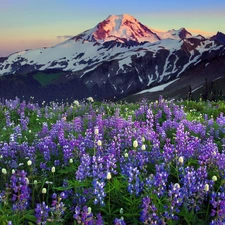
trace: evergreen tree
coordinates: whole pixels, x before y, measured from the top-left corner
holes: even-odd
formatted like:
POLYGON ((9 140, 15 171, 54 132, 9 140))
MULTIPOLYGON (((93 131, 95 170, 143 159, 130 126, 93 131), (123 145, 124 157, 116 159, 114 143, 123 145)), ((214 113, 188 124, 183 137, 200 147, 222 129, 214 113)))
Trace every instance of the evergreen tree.
POLYGON ((192 93, 192 89, 191 85, 189 85, 188 92, 188 101, 192 101, 193 99, 192 93))
POLYGON ((208 84, 207 78, 206 77, 205 82, 203 89, 202 98, 203 101, 207 101, 209 99, 209 95, 208 84))

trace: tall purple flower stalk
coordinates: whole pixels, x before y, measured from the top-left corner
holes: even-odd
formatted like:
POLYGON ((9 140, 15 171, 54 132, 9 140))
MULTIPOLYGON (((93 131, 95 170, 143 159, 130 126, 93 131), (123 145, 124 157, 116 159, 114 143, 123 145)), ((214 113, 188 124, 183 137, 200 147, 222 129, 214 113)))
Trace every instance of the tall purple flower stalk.
POLYGON ((13 203, 13 210, 16 211, 22 211, 27 209, 29 205, 30 195, 30 190, 28 186, 29 181, 27 177, 26 178, 27 173, 24 171, 17 170, 11 177, 10 180, 10 186, 12 194, 12 198, 11 199, 13 203))
POLYGON ((36 223, 39 225, 45 225, 47 222, 48 217, 49 217, 50 208, 48 206, 45 202, 40 203, 42 204, 38 203, 36 206, 35 211, 36 223))

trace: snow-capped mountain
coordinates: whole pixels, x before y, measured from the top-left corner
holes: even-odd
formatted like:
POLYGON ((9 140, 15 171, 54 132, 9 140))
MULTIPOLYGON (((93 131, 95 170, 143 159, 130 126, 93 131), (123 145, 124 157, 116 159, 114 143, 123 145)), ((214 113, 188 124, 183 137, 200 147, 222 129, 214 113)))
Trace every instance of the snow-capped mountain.
POLYGON ((121 15, 117 15, 119 16, 113 15, 109 16, 107 19, 101 22, 95 27, 94 28, 84 32, 72 39, 75 39, 80 38, 84 40, 93 41, 100 43, 106 42, 114 40, 122 42, 127 41, 146 42, 144 41, 153 42, 160 40, 156 33, 152 32, 150 29, 139 22, 133 17, 129 15, 125 14, 121 15))
MULTIPOLYGON (((172 29, 166 32, 160 32, 152 29, 142 24, 133 17, 126 14, 116 16, 113 14, 93 28, 50 48, 44 48, 19 52, 11 55, 7 58, 0 61, 0 75, 13 75, 22 74, 19 79, 33 79, 35 85, 46 90, 51 86, 51 93, 54 88, 58 89, 57 93, 60 93, 60 88, 63 89, 63 95, 67 97, 66 90, 75 88, 77 83, 82 89, 82 95, 73 95, 74 98, 81 98, 90 95, 99 99, 106 98, 121 98, 141 90, 176 79, 191 68, 195 67, 202 62, 207 62, 217 57, 221 57, 225 55, 225 48, 223 43, 213 40, 207 39, 202 36, 193 36, 184 28, 177 30, 172 29), (45 79, 49 82, 43 83, 45 79)), ((2 80, 6 80, 5 76, 2 80)))
POLYGON ((191 37, 191 34, 184 29, 186 28, 182 28, 178 30, 173 29, 166 32, 160 32, 152 29, 142 24, 133 17, 124 13, 123 15, 112 15, 92 29, 88 30, 73 38, 71 38, 76 40, 79 38, 90 41, 95 41, 99 43, 107 42, 112 40, 122 42, 130 41, 134 41, 139 43, 144 42, 156 42, 160 40, 169 38, 174 39, 182 39, 187 37, 191 37))

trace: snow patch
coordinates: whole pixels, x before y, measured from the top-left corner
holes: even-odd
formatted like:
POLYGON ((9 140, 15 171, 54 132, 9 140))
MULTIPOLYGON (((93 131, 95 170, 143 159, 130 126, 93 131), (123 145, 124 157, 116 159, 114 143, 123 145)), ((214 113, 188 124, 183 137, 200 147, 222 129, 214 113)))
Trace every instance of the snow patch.
POLYGON ((164 90, 165 88, 176 81, 180 79, 181 78, 178 78, 165 84, 159 85, 149 89, 145 90, 142 91, 135 94, 136 95, 137 95, 150 92, 156 92, 164 90))
POLYGON ((140 82, 143 83, 143 78, 142 80, 141 76, 138 76, 140 82))
POLYGON ((153 75, 151 74, 150 76, 148 73, 148 82, 147 86, 149 86, 153 81, 153 75))
POLYGON ((124 65, 128 65, 132 63, 131 57, 129 57, 131 56, 127 57, 117 62, 119 63, 119 68, 123 70, 124 70, 124 65))
POLYGON ((204 86, 200 86, 191 91, 194 92, 201 88, 202 87, 204 86))

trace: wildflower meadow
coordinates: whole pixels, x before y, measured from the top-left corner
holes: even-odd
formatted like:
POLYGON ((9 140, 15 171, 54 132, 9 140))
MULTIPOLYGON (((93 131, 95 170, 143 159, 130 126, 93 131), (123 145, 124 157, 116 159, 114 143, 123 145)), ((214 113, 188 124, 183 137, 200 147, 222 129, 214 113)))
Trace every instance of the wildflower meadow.
POLYGON ((92 98, 85 102, 61 103, 54 102, 38 104, 32 99, 28 102, 19 99, 11 100, 1 100, 0 105, 0 225, 40 225, 61 224, 74 225, 78 224, 87 225, 121 225, 150 224, 167 225, 185 224, 189 225, 200 224, 221 225, 225 223, 225 102, 198 102, 186 101, 178 102, 172 101, 168 102, 160 96, 159 101, 151 102, 143 99, 140 103, 129 103, 95 102, 92 98))

